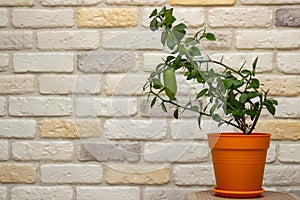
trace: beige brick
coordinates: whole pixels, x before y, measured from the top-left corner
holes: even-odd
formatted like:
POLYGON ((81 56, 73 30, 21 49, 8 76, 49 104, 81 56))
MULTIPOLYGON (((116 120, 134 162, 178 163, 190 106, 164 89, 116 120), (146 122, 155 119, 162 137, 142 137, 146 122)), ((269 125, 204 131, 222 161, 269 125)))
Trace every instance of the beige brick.
POLYGON ((32 93, 34 90, 34 81, 35 79, 33 75, 1 75, 0 78, 0 94, 19 94, 32 93))
POLYGON ((166 0, 129 0, 131 1, 125 0, 106 0, 106 4, 121 5, 142 5, 140 6, 145 5, 162 5, 166 3, 166 0))
POLYGON ((9 61, 9 54, 3 53, 1 53, 0 56, 0 72, 6 71, 8 69, 9 61))
POLYGON ((74 24, 73 10, 71 9, 60 9, 52 10, 42 9, 38 9, 34 8, 36 9, 16 9, 11 12, 12 18, 12 23, 14 27, 19 28, 55 28, 72 27, 74 24))
POLYGON ((269 27, 272 23, 273 13, 271 9, 267 8, 214 8, 209 10, 208 15, 208 21, 210 26, 213 27, 269 27))
POLYGON ((78 139, 76 138, 98 137, 100 136, 101 122, 97 120, 86 120, 60 119, 44 119, 39 122, 40 137, 43 138, 53 138, 51 139, 59 138, 78 139))
POLYGON ((147 185, 160 184, 158 185, 164 184, 169 182, 170 178, 170 169, 166 167, 159 166, 155 166, 143 165, 145 166, 139 165, 108 165, 106 171, 106 179, 107 183, 112 184, 143 184, 147 185))
POLYGON ((271 4, 300 4, 300 0, 266 0, 268 1, 264 0, 241 0, 242 4, 268 4, 266 5, 271 4))
POLYGON ((263 88, 271 90, 269 92, 270 95, 279 96, 298 96, 300 93, 300 79, 296 76, 259 76, 259 81, 260 79, 261 84, 263 84, 263 88))
POLYGON ((260 119, 256 127, 255 132, 264 132, 272 134, 272 139, 289 140, 300 140, 300 131, 299 133, 300 127, 300 121, 298 120, 266 120, 260 119))
POLYGON ((44 6, 82 6, 87 5, 87 6, 91 5, 95 5, 101 2, 101 0, 41 0, 40 3, 44 6))
POLYGON ((34 4, 34 0, 0 0, 0 6, 33 6, 34 4))
POLYGON ((235 2, 235 0, 209 0, 211 1, 205 0, 170 0, 170 4, 173 5, 178 5, 193 6, 210 5, 233 5, 235 2))
POLYGON ((36 181, 37 173, 37 168, 35 165, 27 164, 14 164, 4 163, 0 163, 0 183, 33 183, 36 181))
POLYGON ((33 45, 33 32, 31 31, 0 31, 0 39, 1 37, 0 44, 0 50, 14 50, 31 49, 33 45))
POLYGON ((137 24, 138 10, 134 8, 83 8, 79 10, 78 10, 77 14, 78 20, 78 27, 91 28, 97 28, 118 27, 132 27, 137 26, 137 24))

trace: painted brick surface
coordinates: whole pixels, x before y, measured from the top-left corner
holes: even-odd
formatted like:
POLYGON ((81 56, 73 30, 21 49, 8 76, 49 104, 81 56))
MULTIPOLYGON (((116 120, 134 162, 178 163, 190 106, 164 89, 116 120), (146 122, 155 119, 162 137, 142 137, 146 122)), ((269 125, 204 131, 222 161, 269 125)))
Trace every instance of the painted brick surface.
POLYGON ((276 26, 291 27, 299 27, 300 25, 300 9, 298 8, 284 8, 276 10, 276 20, 275 24, 276 26))
POLYGON ((167 125, 165 121, 159 120, 124 120, 110 119, 105 122, 104 127, 104 134, 106 138, 111 139, 117 139, 148 140, 157 140, 165 138, 167 131, 167 125))
POLYGON ((0 0, 0 6, 33 6, 34 4, 34 0, 0 0))
POLYGON ((82 119, 78 120, 68 119, 44 119, 40 121, 39 126, 39 133, 41 138, 48 138, 57 139, 61 138, 74 139, 82 138, 95 137, 99 137, 100 133, 101 125, 102 124, 100 120, 92 119, 82 119))
POLYGON ((0 78, 0 94, 20 94, 33 93, 34 89, 34 79, 35 79, 33 75, 2 75, 0 78))
POLYGON ((1 39, 0 44, 0 50, 14 50, 31 49, 33 45, 33 32, 31 31, 0 31, 0 35, 1 39))
POLYGON ((106 0, 104 1, 108 4, 117 5, 161 5, 167 2, 167 0, 129 0, 131 1, 125 0, 106 0))
POLYGON ((7 9, 0 9, 0 16, 1 20, 0 23, 0 27, 4 27, 7 26, 8 22, 8 14, 7 9))
POLYGON ((45 94, 99 94, 101 89, 101 79, 100 75, 84 75, 86 76, 80 75, 43 75, 39 77, 39 85, 40 93, 45 94))
POLYGON ((41 175, 40 180, 44 183, 57 183, 61 184, 72 183, 101 183, 103 172, 102 166, 99 164, 43 164, 45 165, 41 165, 40 171, 41 175))
POLYGON ((211 41, 203 40, 201 46, 204 50, 227 50, 231 49, 232 45, 232 40, 233 40, 232 36, 232 32, 225 30, 223 31, 215 31, 214 33, 216 37, 216 41, 211 41))
POLYGON ((200 191, 199 187, 197 188, 174 188, 170 187, 166 188, 152 187, 146 187, 145 190, 144 195, 144 199, 147 200, 151 200, 155 199, 160 200, 160 199, 173 200, 173 199, 180 200, 185 200, 185 197, 187 193, 195 192, 199 192, 200 191))
POLYGON ((208 22, 211 27, 268 27, 270 26, 272 22, 273 14, 272 10, 268 8, 214 8, 209 10, 208 17, 208 22))
POLYGON ((65 97, 13 97, 9 98, 9 114, 13 116, 67 116, 71 115, 72 111, 72 109, 71 98, 65 97))
POLYGON ((300 157, 298 153, 300 149, 300 145, 298 144, 280 144, 279 149, 279 160, 282 162, 295 163, 299 163, 300 161, 300 157))
POLYGON ((36 181, 37 177, 37 169, 36 165, 28 164, 18 164, 0 163, 0 183, 33 183, 36 181))
POLYGON ((6 99, 4 97, 0 97, 0 116, 5 116, 6 114, 6 99))
POLYGON ((299 53, 278 53, 277 58, 277 63, 279 71, 288 74, 300 74, 300 70, 298 66, 299 66, 300 60, 299 53))
POLYGON ((136 166, 132 165, 108 165, 106 171, 106 179, 107 183, 112 184, 137 184, 150 185, 157 184, 159 185, 164 184, 169 182, 170 178, 170 169, 166 167, 159 166, 143 165, 136 166))
POLYGON ((300 1, 298 0, 272 0, 268 1, 262 0, 242 0, 240 1, 244 4, 268 4, 266 5, 270 4, 268 5, 276 4, 274 5, 279 4, 300 4, 300 1))
POLYGON ((92 161, 94 160, 102 162, 105 161, 123 161, 136 162, 139 160, 140 156, 141 148, 139 144, 140 143, 133 142, 135 143, 131 143, 125 142, 127 143, 116 142, 118 143, 112 142, 82 142, 80 145, 78 155, 78 159, 82 161, 92 161))
POLYGON ((78 27, 93 28, 98 28, 119 27, 133 27, 137 26, 137 24, 138 10, 134 8, 81 8, 83 9, 78 10, 77 14, 78 22, 78 27))
POLYGON ((71 142, 52 142, 38 141, 35 141, 31 142, 16 142, 12 143, 12 156, 14 160, 23 161, 72 161, 74 158, 74 144, 71 142))
POLYGON ((277 98, 278 103, 277 110, 275 115, 276 117, 287 118, 300 118, 300 110, 298 106, 300 102, 300 99, 298 98, 288 98, 290 99, 284 98, 277 98))
POLYGON ((8 141, 4 140, 0 140, 0 161, 5 161, 9 159, 9 145, 8 141))
POLYGON ((15 53, 13 57, 13 67, 15 72, 73 72, 74 68, 74 57, 72 53, 15 53))
POLYGON ((4 53, 0 53, 0 72, 6 71, 8 69, 9 61, 9 54, 4 53))
POLYGON ((77 116, 82 117, 102 116, 103 117, 128 117, 137 114, 137 99, 133 98, 102 98, 92 97, 88 98, 77 98, 74 103, 75 103, 74 109, 77 116))
POLYGON ((267 155, 266 162, 268 163, 272 163, 276 161, 277 152, 277 148, 275 143, 274 145, 271 141, 271 143, 268 150, 267 155))
POLYGON ((41 186, 16 186, 18 187, 13 187, 11 191, 11 200, 30 199, 44 200, 46 199, 67 200, 72 200, 74 195, 73 193, 73 189, 71 187, 61 186, 50 187, 46 186, 47 187, 41 186))
POLYGON ((7 188, 5 187, 0 187, 0 199, 2 200, 6 200, 7 198, 7 188))
POLYGON ((213 169, 212 165, 176 165, 173 170, 175 184, 178 185, 213 185, 215 184, 214 180, 213 169))
POLYGON ((41 0, 41 4, 44 6, 80 6, 85 5, 89 6, 92 5, 96 5, 102 1, 100 0, 41 0))
POLYGON ((97 52, 97 51, 90 54, 79 54, 77 57, 78 65, 78 69, 86 73, 105 73, 103 72, 110 73, 125 72, 132 71, 136 71, 138 66, 138 54, 131 51, 113 52, 106 51, 108 52, 97 52))
POLYGON ((296 165, 292 166, 294 165, 267 165, 265 171, 264 180, 264 184, 268 186, 281 185, 290 185, 288 186, 298 185, 300 181, 300 171, 299 166, 296 165))
POLYGON ((87 187, 81 186, 76 188, 77 198, 79 200, 107 200, 111 199, 118 200, 125 200, 123 199, 130 200, 140 200, 140 189, 137 187, 87 187))
POLYGON ((210 1, 202 0, 170 0, 170 4, 173 5, 178 5, 191 6, 195 6, 212 5, 231 5, 235 3, 235 0, 214 0, 210 1))
POLYGON ((79 31, 41 31, 37 32, 37 43, 39 49, 44 50, 92 50, 95 48, 99 47, 100 43, 100 35, 98 31, 86 30, 81 30, 79 31))
POLYGON ((14 27, 19 28, 57 28, 72 27, 74 24, 73 10, 69 9, 58 9, 54 10, 38 9, 15 9, 12 13, 12 23, 14 27))
POLYGON ((34 136, 36 132, 36 121, 34 120, 26 119, 1 119, 0 122, 0 137, 3 138, 34 138, 34 136))

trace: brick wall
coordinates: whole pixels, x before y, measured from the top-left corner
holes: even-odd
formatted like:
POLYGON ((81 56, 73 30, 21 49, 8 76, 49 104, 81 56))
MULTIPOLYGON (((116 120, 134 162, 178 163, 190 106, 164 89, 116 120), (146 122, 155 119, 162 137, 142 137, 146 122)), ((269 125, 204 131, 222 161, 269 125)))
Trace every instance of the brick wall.
MULTIPOLYGON (((149 73, 160 59, 166 53, 161 46, 159 33, 153 33, 148 30, 149 14, 153 8, 159 8, 163 5, 174 6, 177 19, 186 22, 191 32, 206 27, 217 36, 218 40, 213 43, 204 42, 202 48, 214 58, 224 57, 224 62, 238 68, 246 59, 248 66, 255 57, 259 55, 258 73, 265 85, 270 88, 270 93, 280 101, 275 119, 264 115, 256 130, 272 133, 272 141, 268 154, 264 185, 265 189, 300 193, 300 78, 300 0, 153 0, 0 0, 0 200, 48 199, 109 200, 158 200, 162 199, 183 200, 186 192, 210 189, 214 184, 211 160, 205 139, 206 132, 217 131, 211 120, 204 121, 202 130, 198 129, 195 114, 185 113, 180 120, 174 120, 157 108, 149 109, 142 87, 149 73)), ((194 93, 196 86, 188 85, 184 80, 180 80, 179 94, 185 97, 194 93)))

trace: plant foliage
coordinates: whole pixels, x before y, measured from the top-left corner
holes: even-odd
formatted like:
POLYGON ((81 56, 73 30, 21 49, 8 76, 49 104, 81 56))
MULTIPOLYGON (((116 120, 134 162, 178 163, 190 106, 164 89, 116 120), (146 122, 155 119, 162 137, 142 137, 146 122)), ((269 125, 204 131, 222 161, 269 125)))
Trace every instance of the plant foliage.
POLYGON ((199 31, 191 37, 187 36, 186 31, 187 27, 184 23, 180 23, 174 26, 176 19, 173 15, 173 8, 168 9, 164 6, 159 12, 156 8, 150 15, 151 20, 149 28, 153 31, 161 31, 161 43, 172 51, 163 62, 158 64, 155 71, 151 73, 150 77, 144 87, 144 91, 148 90, 149 96, 153 96, 151 107, 159 102, 163 111, 168 112, 166 104, 172 104, 175 108, 173 115, 175 118, 179 118, 179 110, 183 111, 188 110, 199 113, 199 126, 203 116, 208 116, 220 124, 227 124, 239 129, 246 135, 251 134, 255 127, 263 109, 267 109, 273 116, 278 101, 268 98, 268 91, 263 90, 260 81, 255 77, 258 58, 253 62, 251 70, 244 69, 244 65, 237 70, 225 64, 221 61, 217 61, 209 58, 205 60, 198 46, 202 40, 216 41, 215 35, 204 30, 199 31), (183 75, 186 80, 192 80, 203 87, 195 96, 195 101, 204 98, 210 99, 204 108, 194 105, 189 101, 184 105, 179 104, 176 98, 177 89, 176 72, 178 70, 184 71, 183 75), (220 66, 224 69, 221 73, 208 67, 208 63, 220 66), (218 109, 222 109, 225 115, 218 114, 218 109))

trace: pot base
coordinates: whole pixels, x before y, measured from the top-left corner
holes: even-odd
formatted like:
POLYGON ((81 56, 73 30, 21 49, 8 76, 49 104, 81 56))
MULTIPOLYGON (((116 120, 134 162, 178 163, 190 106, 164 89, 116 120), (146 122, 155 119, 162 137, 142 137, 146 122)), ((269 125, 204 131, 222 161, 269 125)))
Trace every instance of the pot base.
POLYGON ((217 196, 233 198, 249 198, 258 197, 266 190, 262 189, 255 191, 232 191, 222 190, 215 187, 213 190, 216 194, 217 196))

